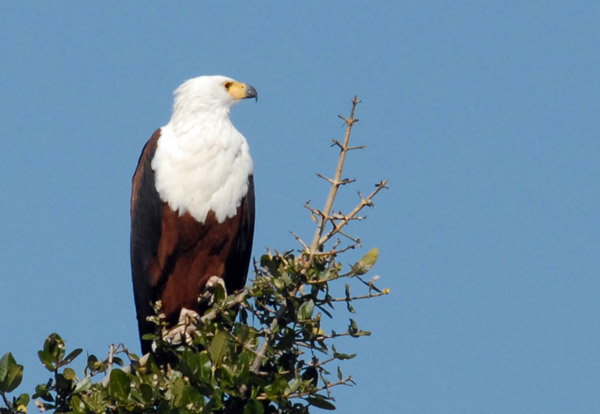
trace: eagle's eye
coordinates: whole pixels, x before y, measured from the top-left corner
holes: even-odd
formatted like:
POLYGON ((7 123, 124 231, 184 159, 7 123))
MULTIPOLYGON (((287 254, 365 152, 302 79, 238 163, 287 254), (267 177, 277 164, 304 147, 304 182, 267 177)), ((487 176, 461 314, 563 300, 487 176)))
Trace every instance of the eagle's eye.
POLYGON ((231 81, 227 81, 222 85, 226 88, 225 89, 229 90, 229 89, 232 85, 233 83, 231 81))

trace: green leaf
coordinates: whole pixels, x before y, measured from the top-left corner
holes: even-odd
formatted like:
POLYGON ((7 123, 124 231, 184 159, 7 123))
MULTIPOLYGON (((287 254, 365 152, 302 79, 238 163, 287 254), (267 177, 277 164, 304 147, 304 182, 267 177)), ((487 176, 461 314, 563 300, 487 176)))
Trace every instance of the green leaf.
POLYGON ((354 265, 352 267, 352 273, 355 275, 362 275, 370 271, 376 262, 378 258, 379 252, 378 248, 373 248, 354 265))
POLYGON ((26 406, 28 405, 30 401, 30 397, 28 394, 24 393, 20 395, 19 396, 16 400, 16 405, 21 405, 26 406))
MULTIPOLYGON (((10 368, 12 366, 16 364, 16 361, 13 356, 12 353, 9 352, 4 354, 2 358, 0 360, 0 384, 4 382, 10 368)), ((0 389, 0 391, 4 391, 6 390, 0 389)))
POLYGON ((33 396, 33 398, 41 398, 45 401, 49 402, 53 402, 55 400, 48 389, 48 387, 51 385, 50 382, 47 384, 40 384, 36 386, 35 391, 36 391, 33 396))
POLYGON ((327 410, 334 410, 337 408, 332 403, 326 400, 326 397, 319 395, 318 395, 311 397, 307 397, 307 402, 316 407, 327 410))
POLYGON ((315 305, 314 301, 311 299, 301 304, 303 305, 299 307, 297 314, 298 319, 302 320, 306 320, 311 318, 314 310, 315 305))
POLYGON ((3 356, 0 360, 0 391, 7 393, 12 391, 18 387, 22 380, 23 374, 23 366, 16 363, 16 361, 10 352, 3 356))
POLYGON ((6 382, 3 384, 3 388, 4 388, 6 392, 11 392, 17 388, 20 384, 22 380, 23 376, 23 365, 13 365, 9 370, 7 377, 5 378, 6 382))
POLYGON ((350 319, 350 324, 348 328, 348 332, 353 336, 357 334, 359 330, 356 322, 354 319, 350 319))
POLYGON ((64 377, 68 380, 74 381, 77 379, 76 374, 74 370, 70 368, 65 368, 63 372, 64 377))
POLYGON ((75 393, 87 391, 92 385, 92 381, 88 376, 77 383, 73 392, 75 393))
POLYGON ((297 378, 293 378, 288 384, 288 387, 286 388, 285 393, 287 395, 296 391, 297 391, 301 384, 301 380, 297 378))
POLYGON ((153 388, 149 385, 144 383, 140 384, 139 388, 142 399, 143 398, 144 402, 148 404, 149 403, 153 400, 154 396, 153 388))
POLYGON ((77 395, 73 395, 71 399, 71 408, 72 406, 74 412, 78 414, 81 413, 85 413, 85 405, 81 398, 77 395))
POLYGON ((51 371, 51 372, 55 371, 56 367, 56 366, 50 353, 44 350, 40 350, 39 352, 38 350, 38 356, 40 360, 47 370, 51 371))
POLYGON ((45 341, 42 350, 38 352, 38 356, 43 365, 50 371, 53 372, 58 368, 66 363, 61 363, 65 352, 65 344, 61 337, 58 334, 54 333, 48 336, 45 341))
POLYGON ((214 362, 218 362, 221 358, 225 351, 228 344, 229 334, 224 331, 219 331, 214 337, 210 345, 209 351, 211 358, 214 362))
POLYGON ((284 392, 288 385, 287 381, 283 376, 279 376, 268 385, 264 389, 266 394, 269 399, 274 400, 278 399, 284 392))
POLYGON ((64 340, 56 333, 51 333, 47 338, 44 344, 44 351, 49 353, 53 360, 53 361, 57 363, 63 359, 65 353, 65 349, 66 349, 64 340))
POLYGON ((217 283, 216 287, 215 285, 213 296, 214 294, 214 301, 218 303, 223 301, 227 296, 227 293, 224 286, 220 283, 217 283))
POLYGON ((335 347, 336 346, 332 346, 333 353, 333 357, 339 360, 347 360, 352 359, 358 354, 350 354, 338 353, 335 347))
POLYGON ((266 268, 270 274, 277 277, 279 275, 280 271, 280 261, 279 259, 275 257, 271 257, 268 255, 263 255, 261 258, 260 262, 261 266, 266 268))
POLYGON ((82 350, 81 348, 77 348, 66 356, 57 366, 60 367, 66 365, 70 363, 80 354, 81 354, 82 350))
POLYGON ((127 374, 123 371, 119 369, 113 369, 111 372, 108 387, 108 391, 110 396, 116 399, 121 400, 126 400, 129 394, 131 387, 131 382, 127 374))
POLYGON ((348 354, 338 353, 334 353, 334 357, 339 360, 347 360, 352 359, 358 354, 348 354))
POLYGON ((181 378, 177 378, 171 386, 171 391, 173 399, 172 400, 172 404, 176 407, 181 408, 186 404, 183 400, 183 394, 185 386, 185 381, 181 378))
POLYGON ((248 402, 244 410, 244 414, 262 414, 264 413, 264 409, 263 405, 260 401, 256 400, 251 400, 253 401, 248 402))
POLYGON ((93 355, 89 355, 87 361, 87 368, 91 371, 95 371, 98 360, 96 356, 92 354, 93 355))

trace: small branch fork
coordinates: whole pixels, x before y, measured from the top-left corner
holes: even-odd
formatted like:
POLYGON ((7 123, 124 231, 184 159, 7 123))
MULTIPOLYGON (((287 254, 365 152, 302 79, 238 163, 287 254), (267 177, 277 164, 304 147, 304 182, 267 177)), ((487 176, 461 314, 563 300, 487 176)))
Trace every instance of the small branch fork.
POLYGON ((363 208, 369 206, 373 206, 373 199, 382 189, 387 188, 387 179, 377 184, 375 190, 365 198, 359 191, 358 194, 360 201, 358 205, 348 214, 344 214, 340 212, 332 213, 333 204, 338 191, 341 186, 355 182, 357 179, 342 179, 342 172, 347 153, 350 151, 366 148, 364 145, 356 146, 350 146, 349 144, 352 128, 359 120, 355 115, 356 108, 360 101, 356 95, 352 101, 352 107, 350 116, 346 118, 339 116, 346 124, 346 130, 343 142, 341 143, 337 140, 333 140, 332 146, 336 146, 340 149, 340 153, 334 178, 330 178, 318 173, 317 176, 330 183, 331 187, 324 208, 321 210, 314 208, 307 202, 305 206, 317 220, 317 227, 310 246, 294 233, 294 236, 302 246, 305 252, 310 256, 307 265, 310 266, 316 256, 320 255, 320 247, 337 235, 343 236, 349 239, 356 245, 360 244, 360 240, 349 235, 342 230, 351 220, 361 220, 366 218, 358 215, 363 208), (332 225, 332 229, 325 233, 325 227, 329 221, 332 225))
MULTIPOLYGON (((326 217, 332 223, 333 227, 331 230, 319 239, 318 245, 322 245, 338 233, 343 234, 341 230, 349 221, 357 219, 358 220, 363 218, 356 215, 365 207, 374 205, 372 201, 373 199, 381 189, 388 188, 387 185, 388 180, 386 179, 377 184, 375 190, 365 199, 359 191, 358 194, 360 198, 360 202, 349 214, 342 217, 326 217)), ((353 240, 352 238, 345 235, 353 240)))

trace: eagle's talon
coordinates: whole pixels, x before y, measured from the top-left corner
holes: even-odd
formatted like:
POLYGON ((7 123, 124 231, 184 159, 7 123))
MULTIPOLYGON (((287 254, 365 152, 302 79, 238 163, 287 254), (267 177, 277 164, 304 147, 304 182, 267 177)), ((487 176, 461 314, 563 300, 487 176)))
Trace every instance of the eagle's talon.
POLYGON ((193 334, 196 330, 195 323, 199 321, 200 317, 198 313, 192 310, 182 308, 179 318, 178 324, 173 328, 167 331, 163 337, 163 339, 173 344, 177 344, 184 343, 188 345, 191 345, 193 341, 193 334))
POLYGON ((216 288, 217 285, 221 285, 226 293, 225 281, 224 283, 224 279, 216 275, 214 275, 210 277, 206 283, 206 289, 212 289, 216 288))

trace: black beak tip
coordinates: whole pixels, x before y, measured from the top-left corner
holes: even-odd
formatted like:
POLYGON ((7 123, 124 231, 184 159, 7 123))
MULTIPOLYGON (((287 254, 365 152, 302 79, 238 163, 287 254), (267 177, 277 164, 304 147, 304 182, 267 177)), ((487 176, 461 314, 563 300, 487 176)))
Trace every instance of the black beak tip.
POLYGON ((246 94, 246 98, 255 98, 255 102, 257 102, 258 98, 258 95, 256 90, 253 86, 249 85, 247 85, 246 94))

